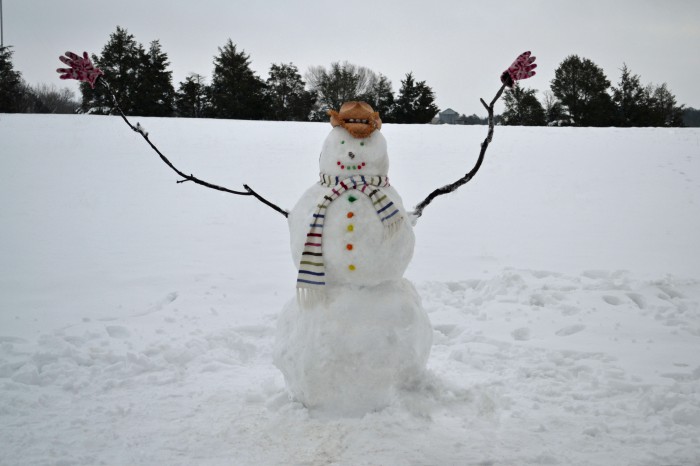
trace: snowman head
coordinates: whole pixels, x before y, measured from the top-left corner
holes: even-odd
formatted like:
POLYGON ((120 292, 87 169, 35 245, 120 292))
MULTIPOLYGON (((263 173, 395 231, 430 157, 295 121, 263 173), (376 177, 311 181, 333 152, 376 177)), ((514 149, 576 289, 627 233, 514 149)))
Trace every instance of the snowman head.
POLYGON ((331 123, 334 127, 324 142, 320 158, 320 171, 326 175, 346 177, 365 174, 387 176, 389 165, 386 142, 382 134, 378 131, 381 127, 381 120, 378 113, 373 111, 372 107, 363 102, 346 102, 341 108, 340 112, 330 111, 331 123))

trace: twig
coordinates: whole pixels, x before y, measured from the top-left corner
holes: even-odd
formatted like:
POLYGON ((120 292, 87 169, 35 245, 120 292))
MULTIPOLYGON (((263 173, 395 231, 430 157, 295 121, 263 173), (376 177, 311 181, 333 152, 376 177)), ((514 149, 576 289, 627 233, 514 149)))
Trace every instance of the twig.
POLYGON ((245 188, 248 194, 253 196, 260 201, 286 217, 288 217, 289 213, 278 206, 272 203, 261 196, 252 189, 248 185, 244 184, 244 188, 245 188))
POLYGON ((134 127, 128 119, 122 110, 115 95, 111 89, 108 82, 100 76, 99 81, 107 90, 112 99, 113 104, 123 120, 132 130, 140 134, 143 138, 159 156, 161 160, 183 179, 177 181, 178 184, 190 181, 205 187, 216 190, 233 194, 245 196, 252 196, 286 217, 288 217, 288 212, 267 200, 255 192, 249 186, 244 185, 245 191, 239 191, 233 190, 207 182, 196 177, 191 174, 187 175, 175 167, 170 161, 150 140, 148 136, 148 132, 138 123, 134 127))
POLYGON ((479 170, 484 159, 485 154, 489 144, 492 140, 494 129, 494 120, 493 107, 502 94, 506 86, 504 83, 488 106, 483 99, 479 99, 488 112, 488 124, 489 128, 486 139, 481 144, 481 148, 478 159, 474 167, 462 177, 454 182, 437 189, 432 192, 420 203, 414 209, 412 215, 417 219, 422 215, 424 208, 432 202, 436 197, 453 192, 457 189, 471 180, 479 170))

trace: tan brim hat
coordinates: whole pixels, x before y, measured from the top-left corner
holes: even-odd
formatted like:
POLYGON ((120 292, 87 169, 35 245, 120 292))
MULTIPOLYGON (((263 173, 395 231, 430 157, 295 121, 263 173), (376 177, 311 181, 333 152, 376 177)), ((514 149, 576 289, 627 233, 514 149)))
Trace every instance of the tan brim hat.
POLYGON ((352 101, 344 103, 341 107, 339 112, 332 110, 328 110, 332 127, 341 126, 344 128, 355 138, 365 138, 370 136, 374 130, 380 130, 382 122, 378 112, 375 112, 371 106, 365 102, 352 101))

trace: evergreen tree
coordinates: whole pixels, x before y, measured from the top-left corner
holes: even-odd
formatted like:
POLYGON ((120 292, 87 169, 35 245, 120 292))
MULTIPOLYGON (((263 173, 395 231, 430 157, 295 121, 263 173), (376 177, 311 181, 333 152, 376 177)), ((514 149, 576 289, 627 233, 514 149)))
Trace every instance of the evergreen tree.
POLYGON ((21 101, 24 94, 24 88, 20 72, 13 69, 12 58, 13 52, 9 46, 0 47, 0 113, 13 113, 20 112, 21 101))
POLYGON ((594 100, 588 108, 588 119, 585 124, 588 126, 599 127, 605 127, 614 126, 616 119, 616 108, 611 96, 607 92, 603 92, 594 100))
POLYGON ((242 119, 263 119, 269 116, 270 109, 265 92, 266 84, 251 70, 249 57, 242 49, 239 53, 235 44, 229 39, 223 48, 219 48, 219 55, 214 58, 214 69, 211 88, 212 92, 212 107, 215 118, 242 119))
POLYGON ((179 82, 179 88, 175 96, 175 102, 178 116, 193 118, 202 118, 211 116, 211 109, 210 88, 206 85, 204 77, 198 74, 193 73, 186 78, 184 82, 179 82))
POLYGON ((588 59, 582 59, 575 55, 571 55, 562 62, 555 72, 555 77, 551 83, 551 89, 554 95, 564 106, 573 125, 578 126, 606 126, 612 123, 614 115, 614 107, 607 90, 611 86, 602 69, 588 59))
POLYGON ((393 115, 396 123, 412 123, 413 107, 413 103, 418 99, 418 92, 412 72, 409 72, 401 83, 401 87, 395 103, 393 115))
POLYGON ((434 104, 434 94, 431 88, 423 81, 416 82, 411 71, 401 82, 402 85, 395 103, 394 112, 394 121, 398 123, 429 123, 435 116, 439 112, 439 108, 434 104))
POLYGON ((647 88, 650 96, 650 103, 652 118, 652 126, 678 127, 683 126, 683 105, 678 106, 675 97, 670 91, 664 82, 662 85, 658 86, 649 85, 647 88))
POLYGON ((418 99, 414 108, 415 114, 414 118, 416 123, 430 123, 439 111, 439 109, 435 103, 435 96, 433 90, 427 85, 425 81, 419 81, 416 85, 418 92, 418 99))
POLYGON ((270 118, 274 120, 287 121, 308 121, 315 99, 313 94, 305 89, 305 84, 301 77, 296 66, 291 63, 289 64, 272 64, 269 73, 269 77, 266 82, 268 98, 271 109, 270 118))
POLYGON ((167 70, 169 64, 167 54, 163 52, 159 40, 153 40, 150 45, 148 51, 141 56, 139 73, 140 79, 135 97, 135 106, 134 113, 144 116, 168 117, 173 115, 174 107, 174 96, 175 92, 172 83, 172 72, 167 70))
MULTIPOLYGON (((96 66, 102 69, 124 113, 132 115, 141 110, 138 98, 142 68, 141 63, 145 56, 145 52, 142 46, 134 40, 134 36, 125 29, 117 26, 116 31, 111 35, 107 44, 103 47, 101 56, 92 55, 92 59, 96 66)), ((116 110, 111 98, 105 89, 98 85, 93 89, 86 83, 81 83, 82 103, 82 112, 97 114, 115 114, 116 110)))
POLYGON ((502 125, 532 126, 542 126, 546 124, 546 116, 545 111, 541 104, 536 97, 536 90, 532 89, 522 88, 516 83, 514 87, 506 91, 504 95, 505 110, 502 115, 502 125))
POLYGON ((616 107, 617 113, 616 125, 623 127, 642 126, 648 126, 651 122, 651 114, 650 109, 651 97, 647 89, 641 85, 640 77, 631 73, 626 64, 623 64, 621 77, 617 87, 613 87, 613 101, 616 107))
POLYGON ((380 74, 375 84, 369 91, 364 100, 373 107, 373 109, 379 113, 383 122, 393 122, 394 94, 392 88, 392 83, 384 76, 380 74))
POLYGON ((618 119, 616 123, 621 126, 635 126, 639 127, 650 126, 683 126, 683 105, 678 106, 675 97, 667 87, 665 83, 659 86, 651 84, 642 87, 639 75, 633 75, 623 63, 621 78, 617 88, 613 88, 613 101, 616 107, 618 119))
POLYGON ((691 107, 683 109, 683 126, 690 127, 700 127, 700 110, 691 107))

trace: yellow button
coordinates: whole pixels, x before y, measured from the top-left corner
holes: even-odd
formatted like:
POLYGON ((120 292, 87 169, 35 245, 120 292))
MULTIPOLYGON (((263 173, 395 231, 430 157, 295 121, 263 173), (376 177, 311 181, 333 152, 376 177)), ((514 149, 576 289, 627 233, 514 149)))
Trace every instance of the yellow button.
POLYGON ((355 266, 351 264, 351 265, 348 266, 348 267, 350 271, 354 271, 356 268, 355 266))
POLYGON ((354 227, 353 224, 351 224, 347 226, 347 231, 351 231, 350 232, 354 231, 354 227))

